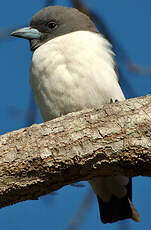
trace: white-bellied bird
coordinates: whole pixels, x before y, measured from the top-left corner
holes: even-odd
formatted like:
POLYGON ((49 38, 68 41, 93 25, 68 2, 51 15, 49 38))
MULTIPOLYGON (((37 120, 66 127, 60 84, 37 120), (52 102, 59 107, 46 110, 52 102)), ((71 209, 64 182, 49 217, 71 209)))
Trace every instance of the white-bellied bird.
MULTIPOLYGON (((97 108, 112 101, 120 101, 125 100, 125 98, 119 84, 113 52, 110 44, 98 31, 96 27, 90 18, 76 9, 58 6, 50 6, 41 10, 33 16, 29 27, 22 28, 10 34, 13 36, 24 38, 30 41, 30 47, 33 53, 30 72, 30 82, 33 92, 35 100, 39 108, 44 121, 47 121, 69 113, 87 108, 97 108)), ((101 219, 103 223, 110 223, 129 218, 139 222, 139 216, 131 201, 132 200, 131 179, 125 176, 115 176, 112 175, 104 177, 102 176, 88 180, 97 196, 99 205, 101 219)))

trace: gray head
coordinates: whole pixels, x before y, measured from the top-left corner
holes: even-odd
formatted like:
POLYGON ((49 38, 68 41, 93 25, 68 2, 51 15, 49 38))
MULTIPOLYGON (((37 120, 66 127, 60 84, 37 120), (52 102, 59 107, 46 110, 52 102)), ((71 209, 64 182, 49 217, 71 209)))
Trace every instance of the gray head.
POLYGON ((50 40, 58 36, 77 31, 85 31, 98 32, 95 26, 88 16, 87 16, 76 9, 74 8, 70 8, 59 6, 50 6, 41 10, 33 16, 32 21, 31 19, 30 27, 23 28, 15 31, 10 34, 13 36, 24 38, 29 40, 30 42, 31 50, 33 51, 40 46, 49 40, 50 40))

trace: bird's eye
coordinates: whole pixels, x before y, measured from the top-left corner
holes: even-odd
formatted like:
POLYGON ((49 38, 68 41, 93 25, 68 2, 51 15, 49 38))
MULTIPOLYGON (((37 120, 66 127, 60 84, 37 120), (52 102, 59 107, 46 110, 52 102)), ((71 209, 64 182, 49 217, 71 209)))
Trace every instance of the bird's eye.
POLYGON ((51 21, 46 25, 51 29, 53 29, 57 27, 57 26, 56 22, 52 21, 51 21))

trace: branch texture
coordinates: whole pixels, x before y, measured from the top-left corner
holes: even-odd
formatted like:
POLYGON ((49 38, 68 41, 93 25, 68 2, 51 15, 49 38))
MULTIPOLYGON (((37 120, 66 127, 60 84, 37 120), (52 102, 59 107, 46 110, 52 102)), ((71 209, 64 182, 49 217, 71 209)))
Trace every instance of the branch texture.
POLYGON ((65 185, 83 180, 87 180, 100 175, 127 175, 132 177, 140 175, 151 176, 151 96, 146 96, 106 105, 96 110, 86 110, 69 114, 51 121, 25 128, 0 136, 0 208, 23 200, 36 199, 40 196, 51 192, 60 188, 65 185))

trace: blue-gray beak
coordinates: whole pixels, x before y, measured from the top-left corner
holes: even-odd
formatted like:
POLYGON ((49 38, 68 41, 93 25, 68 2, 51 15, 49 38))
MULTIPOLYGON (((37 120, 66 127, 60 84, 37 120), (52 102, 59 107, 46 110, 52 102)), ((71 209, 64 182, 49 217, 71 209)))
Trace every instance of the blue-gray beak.
POLYGON ((41 34, 37 29, 30 27, 25 27, 20 29, 19 29, 15 31, 10 34, 12 36, 18 37, 30 40, 33 39, 39 39, 41 35, 41 34))

